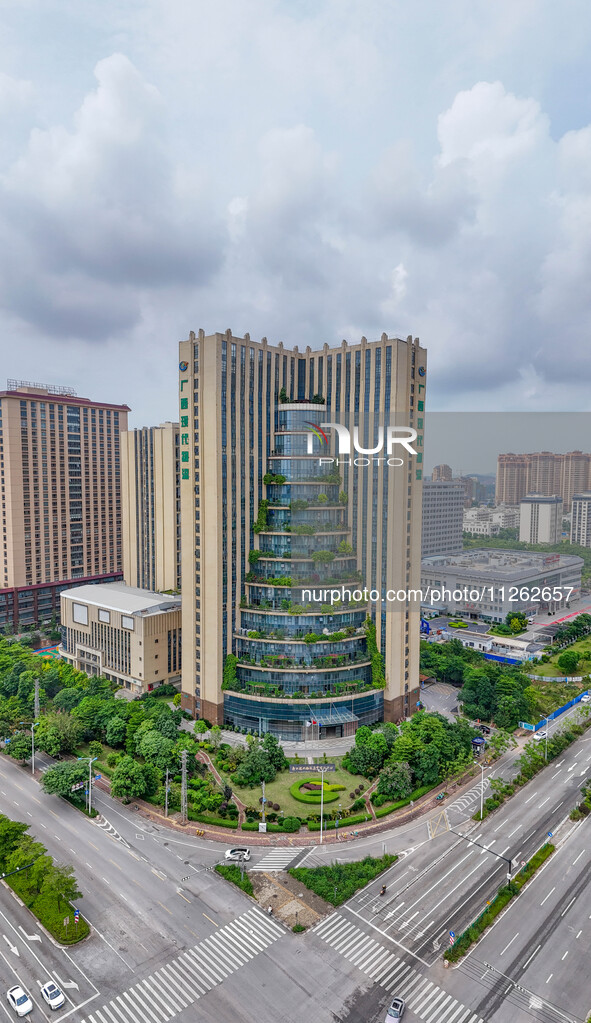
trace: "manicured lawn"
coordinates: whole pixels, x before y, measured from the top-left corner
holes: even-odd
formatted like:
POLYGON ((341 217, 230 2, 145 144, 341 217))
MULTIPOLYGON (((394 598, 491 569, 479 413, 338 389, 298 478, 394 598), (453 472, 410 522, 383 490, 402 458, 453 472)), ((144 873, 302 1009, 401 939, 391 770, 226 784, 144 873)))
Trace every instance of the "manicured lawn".
MULTIPOLYGON (((588 636, 567 647, 566 650, 576 652, 581 659, 577 668, 573 674, 580 676, 591 674, 591 636, 588 636)), ((560 655, 563 651, 557 651, 557 653, 552 655, 551 660, 545 664, 534 664, 531 669, 533 673, 547 677, 560 677, 564 678, 566 673, 560 669, 557 662, 560 655)))
MULTIPOLYGON (((265 795, 270 802, 278 803, 285 814, 303 817, 320 812, 320 805, 304 803, 293 798, 290 793, 290 786, 297 780, 319 781, 320 775, 310 764, 310 773, 285 771, 278 774, 274 782, 265 784, 265 795)), ((326 805, 326 811, 336 812, 341 802, 343 810, 352 804, 349 794, 361 783, 366 791, 370 783, 359 776, 352 775, 340 767, 341 757, 327 759, 329 763, 337 764, 335 772, 326 772, 325 779, 328 784, 341 784, 345 786, 340 794, 340 798, 326 805)), ((259 799, 262 794, 261 787, 247 788, 234 786, 229 776, 223 775, 237 797, 247 805, 259 807, 259 799)), ((317 758, 320 764, 324 763, 323 758, 317 758)), ((300 763, 304 762, 300 757, 300 763)))

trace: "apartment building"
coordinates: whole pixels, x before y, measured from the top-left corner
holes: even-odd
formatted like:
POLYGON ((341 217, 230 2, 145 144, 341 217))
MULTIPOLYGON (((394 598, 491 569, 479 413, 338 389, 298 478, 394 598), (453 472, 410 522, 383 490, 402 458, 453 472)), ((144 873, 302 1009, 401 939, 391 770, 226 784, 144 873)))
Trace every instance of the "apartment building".
POLYGON ((132 430, 123 434, 121 447, 123 570, 125 582, 130 586, 159 591, 179 591, 181 575, 181 557, 179 424, 168 422, 159 426, 132 430))
POLYGON ((452 553, 462 550, 463 528, 464 487, 461 481, 440 480, 423 481, 422 510, 422 557, 440 553, 452 553))
POLYGON ((570 542, 584 547, 591 547, 591 492, 574 493, 572 504, 572 521, 570 542))
POLYGON ((122 547, 120 435, 127 427, 128 406, 80 398, 69 388, 9 379, 7 390, 0 392, 0 475, 2 538, 2 562, 0 566, 0 625, 17 628, 18 624, 48 621, 60 610, 59 593, 74 582, 97 582, 121 579, 122 547))

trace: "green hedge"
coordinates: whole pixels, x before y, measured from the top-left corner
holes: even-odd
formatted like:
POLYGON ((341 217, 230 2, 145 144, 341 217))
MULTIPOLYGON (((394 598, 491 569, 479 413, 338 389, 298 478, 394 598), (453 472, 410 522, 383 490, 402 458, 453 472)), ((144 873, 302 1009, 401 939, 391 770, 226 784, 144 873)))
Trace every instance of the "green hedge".
MULTIPOLYGON (((307 792, 300 791, 301 786, 308 783, 317 783, 315 778, 305 778, 299 779, 290 786, 290 793, 293 798, 304 803, 310 803, 318 805, 321 803, 321 794, 320 790, 307 792)), ((345 786, 341 785, 332 785, 325 783, 323 802, 328 803, 339 799, 339 792, 345 790, 345 786)))
POLYGON ((239 866, 235 864, 229 865, 223 864, 219 864, 214 868, 222 877, 234 884, 250 896, 254 898, 254 892, 252 884, 246 870, 243 877, 241 875, 241 870, 239 866))
POLYGON ((214 827, 232 828, 236 828, 238 824, 237 820, 232 820, 216 817, 207 816, 203 813, 199 813, 189 810, 188 813, 188 818, 193 821, 204 823, 214 827))
MULTIPOLYGON (((370 814, 361 814, 346 818, 341 818, 339 822, 339 828, 346 829, 353 825, 365 822, 372 819, 370 814)), ((308 831, 320 831, 320 822, 316 822, 308 821, 308 831)), ((325 821, 323 824, 323 830, 331 829, 335 829, 335 821, 325 821)))
POLYGON ((356 891, 365 886, 397 860, 396 855, 386 854, 378 859, 367 855, 362 861, 357 861, 313 868, 299 867, 289 869, 288 873, 326 901, 335 906, 340 905, 354 895, 356 891))
MULTIPOLYGON (((259 822, 247 822, 245 821, 242 825, 242 831, 254 831, 258 832, 259 826, 259 822)), ((283 827, 274 823, 267 823, 267 832, 278 832, 286 834, 289 833, 284 831, 283 827)))
POLYGON ((467 952, 471 945, 478 941, 482 934, 511 900, 518 894, 521 889, 545 861, 554 851, 555 847, 549 843, 545 843, 534 855, 531 859, 515 878, 499 889, 498 894, 484 912, 458 937, 453 946, 444 953, 444 958, 455 963, 467 952))

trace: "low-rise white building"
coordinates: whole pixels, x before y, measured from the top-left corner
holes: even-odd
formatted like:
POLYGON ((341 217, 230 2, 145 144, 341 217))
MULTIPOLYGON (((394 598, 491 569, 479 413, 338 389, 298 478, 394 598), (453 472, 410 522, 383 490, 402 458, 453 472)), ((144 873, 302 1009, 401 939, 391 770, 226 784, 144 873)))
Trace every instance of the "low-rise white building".
POLYGON ((77 668, 91 675, 101 675, 138 695, 151 690, 163 683, 170 683, 180 687, 181 677, 181 598, 127 586, 120 581, 108 584, 82 585, 61 592, 62 641, 59 650, 60 656, 77 668))
POLYGON ((510 611, 522 611, 529 615, 545 610, 554 612, 580 596, 583 559, 577 556, 523 551, 502 550, 493 548, 468 550, 456 555, 426 557, 421 562, 421 587, 423 604, 444 612, 467 614, 474 619, 481 617, 496 622, 502 622, 510 611))

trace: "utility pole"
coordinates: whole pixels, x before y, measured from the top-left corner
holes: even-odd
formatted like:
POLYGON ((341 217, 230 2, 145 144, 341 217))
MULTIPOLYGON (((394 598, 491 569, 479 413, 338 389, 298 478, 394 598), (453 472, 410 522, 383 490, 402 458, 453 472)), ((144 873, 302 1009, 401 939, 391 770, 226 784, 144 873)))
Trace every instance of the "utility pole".
POLYGON ((323 806, 324 784, 324 773, 332 767, 332 765, 319 764, 314 768, 321 774, 321 809, 320 832, 320 845, 323 841, 323 806))
POLYGON ((262 782, 262 823, 265 823, 266 818, 265 815, 265 806, 266 802, 265 793, 265 782, 263 779, 262 782))
POLYGON ((168 805, 169 783, 168 785, 169 779, 169 770, 167 766, 166 770, 165 789, 165 817, 169 816, 168 815, 168 805))
POLYGON ((34 684, 34 718, 37 719, 40 715, 39 683, 39 678, 36 678, 34 684))
POLYGON ((34 730, 37 726, 38 722, 33 722, 31 726, 32 747, 31 764, 32 775, 34 775, 35 765, 35 749, 34 730))
POLYGON ((187 802, 187 751, 183 749, 181 757, 182 776, 181 785, 181 822, 186 825, 188 817, 187 802))

